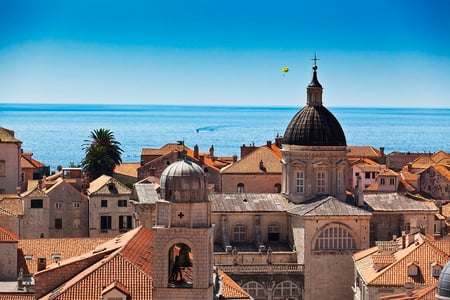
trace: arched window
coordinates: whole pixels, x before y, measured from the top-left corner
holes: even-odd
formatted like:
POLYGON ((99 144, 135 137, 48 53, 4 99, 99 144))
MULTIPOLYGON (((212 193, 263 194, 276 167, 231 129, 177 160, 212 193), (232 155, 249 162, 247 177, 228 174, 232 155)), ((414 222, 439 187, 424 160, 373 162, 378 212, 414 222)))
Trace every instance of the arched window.
POLYGON ((244 193, 244 184, 242 183, 238 183, 237 188, 237 192, 240 193, 244 193))
POLYGON ((246 226, 241 224, 240 224, 233 226, 233 241, 238 241, 236 242, 243 241, 247 241, 247 233, 246 226))
POLYGON ((279 241, 280 239, 280 234, 281 230, 279 225, 277 224, 270 224, 268 227, 268 241, 279 241))
POLYGON ((245 290, 252 296, 254 300, 265 300, 266 298, 266 293, 264 287, 259 283, 255 281, 251 281, 246 283, 242 286, 244 290, 245 290))
POLYGON ((190 247, 183 243, 177 243, 170 249, 169 254, 169 271, 168 286, 178 288, 192 288, 194 279, 193 272, 193 256, 190 247))
POLYGON ((276 286, 273 292, 273 298, 271 299, 278 300, 286 300, 284 299, 294 300, 301 299, 301 294, 300 290, 296 284, 290 281, 283 281, 276 286))
POLYGON ((274 192, 276 193, 280 193, 281 191, 281 185, 280 183, 276 183, 274 186, 274 192))
POLYGON ((351 250, 356 249, 355 241, 353 237, 345 228, 338 226, 328 228, 322 232, 316 240, 315 246, 315 250, 351 250))

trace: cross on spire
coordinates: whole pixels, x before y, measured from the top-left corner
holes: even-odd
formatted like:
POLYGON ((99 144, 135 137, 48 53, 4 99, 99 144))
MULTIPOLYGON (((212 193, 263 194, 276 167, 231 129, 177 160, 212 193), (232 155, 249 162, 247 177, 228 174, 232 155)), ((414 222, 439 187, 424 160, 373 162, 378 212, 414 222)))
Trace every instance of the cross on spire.
POLYGON ((314 61, 313 62, 313 66, 317 66, 317 61, 321 59, 319 59, 316 57, 316 53, 315 51, 314 58, 310 60, 314 61))
POLYGON ((177 216, 181 219, 185 216, 181 211, 177 216))

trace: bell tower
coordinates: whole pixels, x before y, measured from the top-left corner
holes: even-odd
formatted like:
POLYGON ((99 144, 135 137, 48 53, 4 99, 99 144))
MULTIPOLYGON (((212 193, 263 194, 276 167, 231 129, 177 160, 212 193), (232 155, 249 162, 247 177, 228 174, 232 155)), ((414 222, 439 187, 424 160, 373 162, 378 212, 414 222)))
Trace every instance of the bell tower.
POLYGON ((208 199, 208 193, 206 177, 201 167, 186 160, 180 160, 168 166, 163 172, 161 176, 160 198, 156 203, 156 224, 152 229, 154 236, 153 263, 153 299, 213 299, 213 228, 211 224, 211 205, 208 199))

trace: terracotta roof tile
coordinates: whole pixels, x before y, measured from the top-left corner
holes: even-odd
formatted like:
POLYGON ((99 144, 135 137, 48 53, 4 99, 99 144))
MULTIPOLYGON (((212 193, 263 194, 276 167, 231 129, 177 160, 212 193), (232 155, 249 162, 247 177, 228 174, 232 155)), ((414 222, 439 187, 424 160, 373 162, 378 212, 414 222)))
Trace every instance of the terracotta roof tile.
POLYGON ((48 265, 52 264, 55 260, 53 259, 52 254, 60 254, 62 260, 72 257, 77 256, 92 250, 98 245, 101 244, 110 239, 111 238, 67 238, 49 239, 45 238, 43 239, 21 239, 18 243, 18 252, 23 257, 19 258, 19 264, 18 269, 23 268, 25 274, 34 274, 37 270, 37 264, 38 258, 45 258, 48 265), (32 255, 32 259, 24 259, 23 255, 32 255))
POLYGON ((19 195, 13 194, 2 194, 4 195, 0 195, 0 214, 8 215, 13 216, 18 216, 23 215, 23 206, 22 201, 19 195))
POLYGON ((440 150, 432 155, 431 158, 435 163, 442 161, 444 159, 450 159, 450 154, 447 153, 447 152, 440 150))
POLYGON ((137 179, 137 170, 140 166, 140 163, 130 162, 128 163, 122 163, 116 166, 114 170, 114 173, 125 175, 132 177, 136 177, 137 179))
POLYGON ((29 295, 23 294, 0 294, 0 300, 35 300, 34 294, 27 294, 29 295))
POLYGON ((131 190, 123 184, 111 176, 103 175, 91 182, 90 183, 89 187, 87 190, 88 195, 97 194, 112 194, 109 190, 107 185, 110 183, 113 183, 118 191, 118 194, 130 194, 131 190))
POLYGON ((14 233, 7 229, 1 226, 0 227, 0 242, 17 242, 18 240, 18 236, 14 233))
POLYGON ((437 285, 436 283, 425 287, 413 290, 411 296, 409 296, 405 293, 403 293, 392 295, 383 296, 379 299, 382 300, 436 300, 437 285))
POLYGON ((261 146, 263 147, 259 147, 244 157, 240 160, 222 169, 221 172, 225 174, 230 173, 281 173, 281 168, 280 157, 276 153, 266 146, 261 146), (260 164, 262 162, 264 170, 261 169, 260 164))
POLYGON ((225 273, 222 270, 218 269, 217 272, 219 276, 222 276, 222 282, 221 297, 223 297, 223 299, 250 299, 250 295, 241 287, 235 282, 225 273))
POLYGON ((450 181, 450 166, 440 165, 436 165, 438 166, 434 166, 433 168, 449 181, 450 181))
POLYGON ((420 235, 415 235, 415 242, 408 246, 393 253, 394 260, 389 266, 377 271, 374 263, 378 258, 373 258, 380 254, 373 252, 363 256, 359 255, 354 257, 356 267, 363 278, 369 285, 386 286, 403 286, 405 282, 413 282, 417 286, 426 286, 436 283, 439 278, 432 276, 431 271, 430 264, 434 262, 442 266, 449 260, 450 250, 450 240, 445 240, 433 241, 426 239, 420 235), (413 263, 417 264, 420 269, 419 276, 408 276, 408 265, 413 263))
POLYGON ((0 141, 4 143, 22 143, 22 142, 14 137, 14 131, 1 127, 0 128, 0 141))
POLYGON ((381 152, 377 149, 371 146, 347 146, 347 157, 356 157, 360 158, 369 157, 382 157, 381 152))

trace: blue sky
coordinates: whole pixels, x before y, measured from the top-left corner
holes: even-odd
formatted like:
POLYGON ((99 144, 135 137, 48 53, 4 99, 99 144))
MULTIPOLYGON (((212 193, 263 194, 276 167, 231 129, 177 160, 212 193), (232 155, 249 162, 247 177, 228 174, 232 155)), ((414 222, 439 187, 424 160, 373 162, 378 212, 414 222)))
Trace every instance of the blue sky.
POLYGON ((306 87, 311 79, 311 58, 318 53, 319 79, 324 88, 324 105, 331 107, 450 107, 450 0, 316 1, 289 0, 275 1, 213 1, 158 0, 128 1, 0 0, 0 103, 70 103, 228 105, 263 106, 303 106, 306 101, 306 87), (284 77, 280 69, 286 65, 290 70, 284 77))

